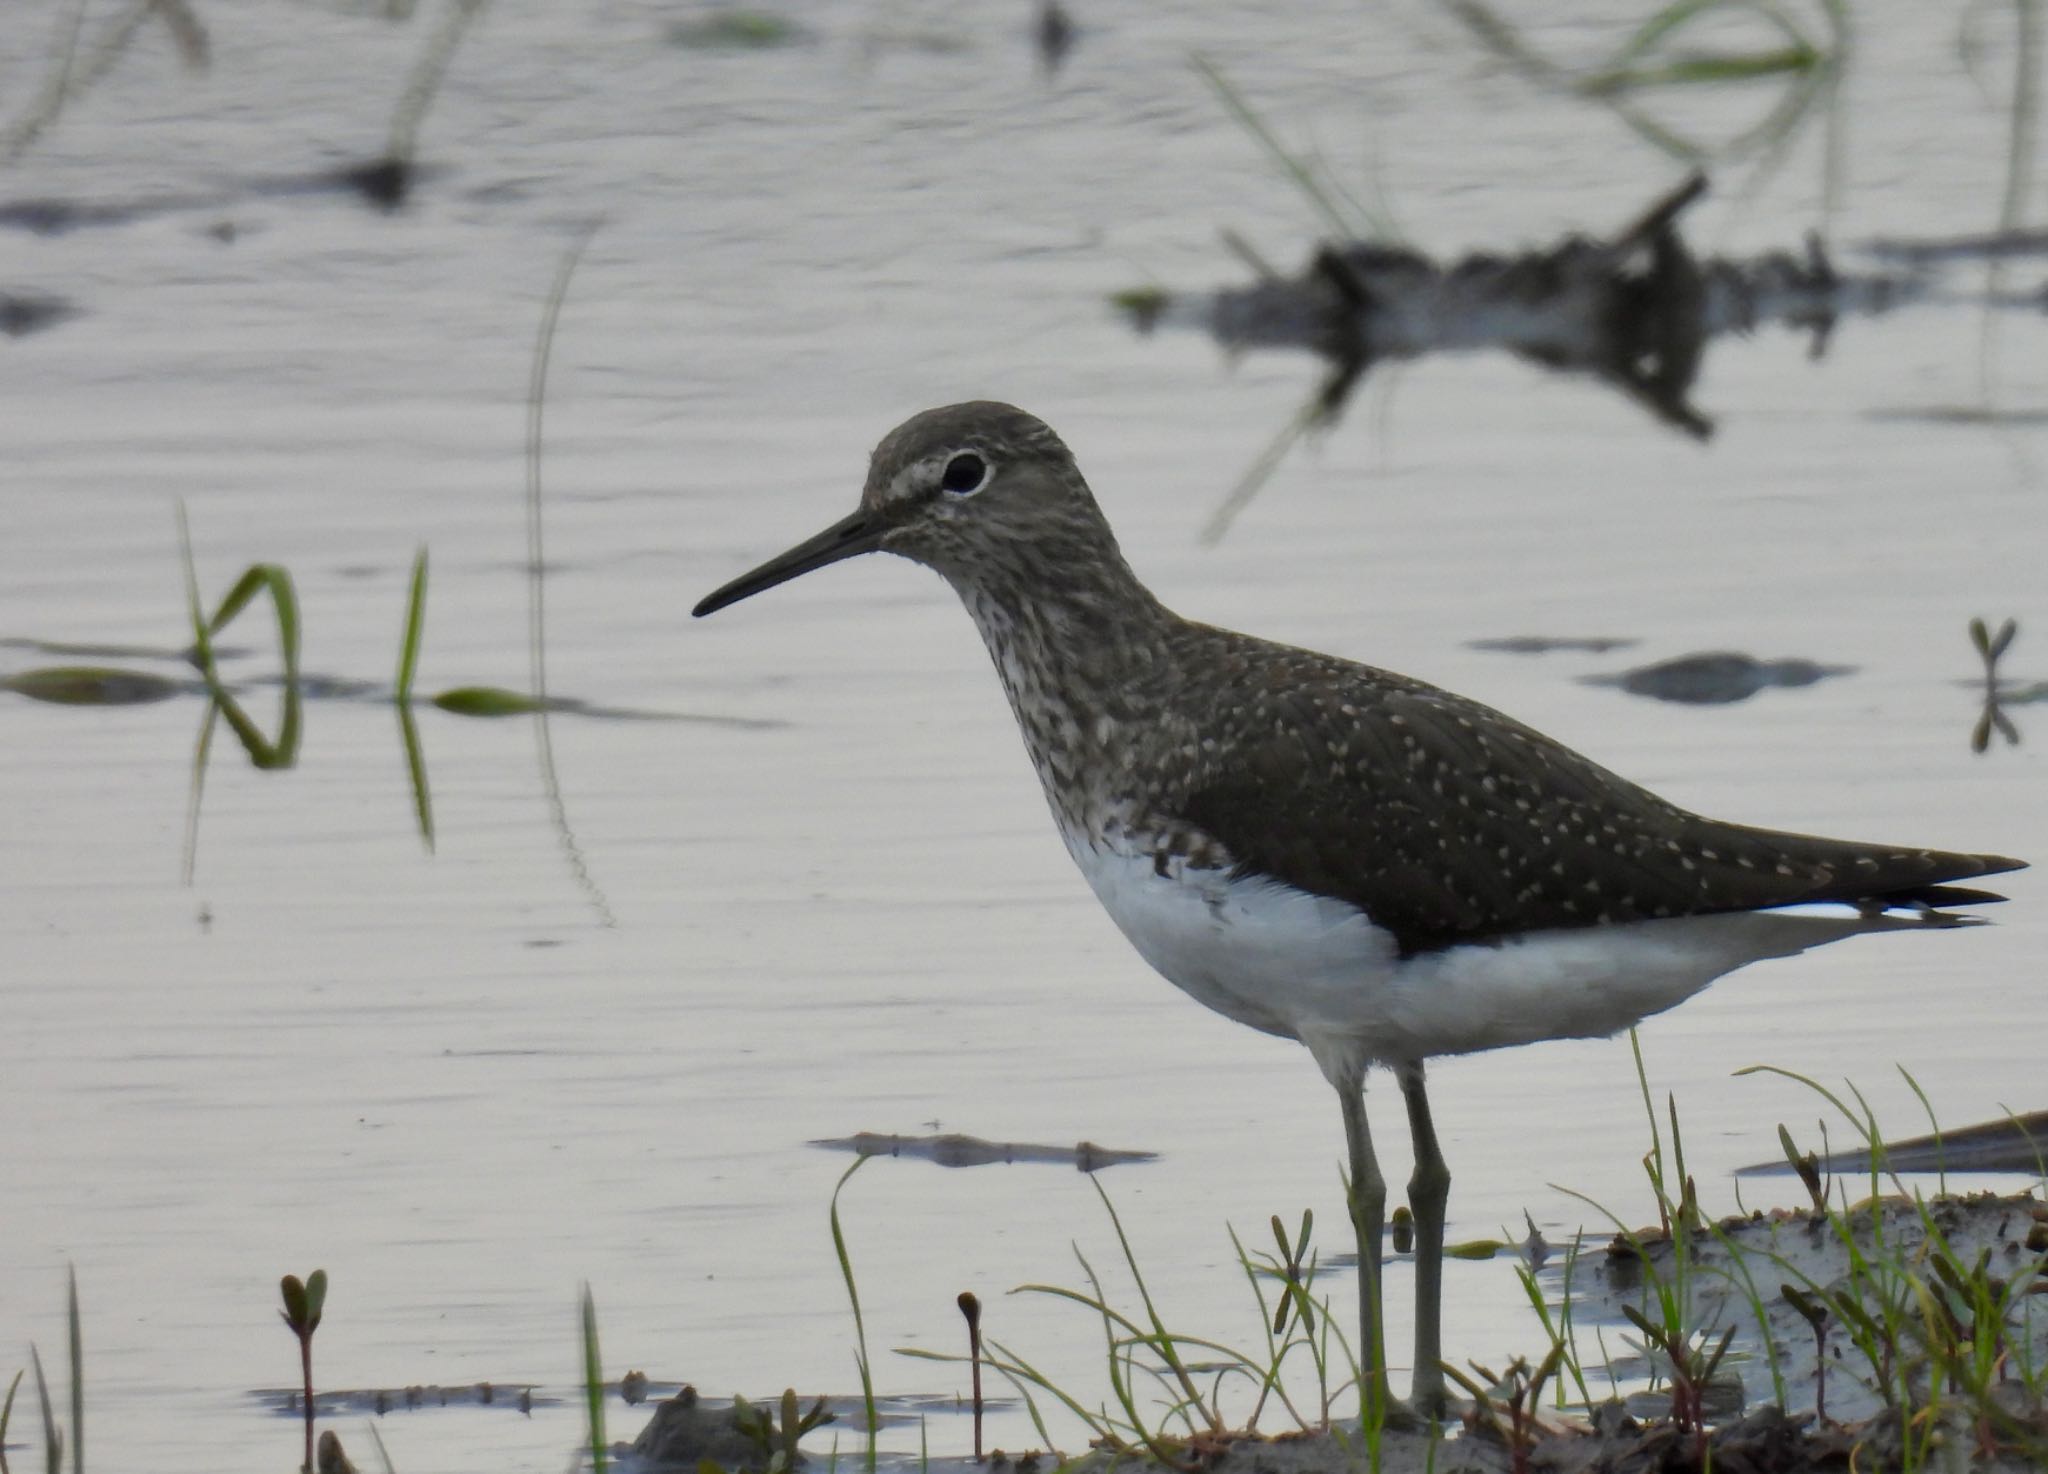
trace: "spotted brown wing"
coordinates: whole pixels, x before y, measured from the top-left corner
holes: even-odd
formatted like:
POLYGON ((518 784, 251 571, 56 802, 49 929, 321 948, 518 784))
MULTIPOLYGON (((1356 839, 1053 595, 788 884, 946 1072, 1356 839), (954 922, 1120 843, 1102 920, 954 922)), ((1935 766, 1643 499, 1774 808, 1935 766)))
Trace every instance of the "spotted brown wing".
POLYGON ((1452 694, 1351 667, 1360 678, 1340 683, 1265 690, 1258 726, 1221 745, 1182 801, 1184 817, 1226 847, 1241 874, 1260 874, 1359 906, 1409 953, 1526 930, 1576 927, 1821 901, 1963 904, 2001 898, 1944 883, 2023 867, 2017 860, 1839 841, 1717 822, 1682 810, 1520 723, 1452 694))

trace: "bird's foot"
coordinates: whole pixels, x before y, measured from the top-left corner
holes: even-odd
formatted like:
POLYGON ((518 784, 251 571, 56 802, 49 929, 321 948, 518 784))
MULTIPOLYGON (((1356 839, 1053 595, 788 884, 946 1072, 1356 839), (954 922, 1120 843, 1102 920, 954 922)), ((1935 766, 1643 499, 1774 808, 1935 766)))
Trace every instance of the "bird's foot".
POLYGON ((1390 1399, 1378 1413, 1378 1426, 1384 1431, 1420 1434, 1462 1414, 1461 1409, 1440 1394, 1432 1402, 1420 1402, 1410 1399, 1390 1399))
POLYGON ((1384 1429, 1402 1432, 1423 1432, 1447 1422, 1461 1418, 1469 1405, 1465 1400, 1450 1397, 1442 1387, 1420 1391, 1407 1399, 1390 1399, 1381 1413, 1381 1425, 1384 1429))

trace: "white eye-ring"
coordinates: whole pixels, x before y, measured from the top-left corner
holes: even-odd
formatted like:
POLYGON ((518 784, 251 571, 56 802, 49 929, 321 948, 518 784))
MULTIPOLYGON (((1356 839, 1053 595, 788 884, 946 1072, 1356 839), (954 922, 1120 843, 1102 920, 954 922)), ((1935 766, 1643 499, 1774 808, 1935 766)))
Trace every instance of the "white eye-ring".
POLYGON ((947 494, 958 497, 970 496, 983 489, 989 480, 990 469, 983 456, 971 451, 955 453, 947 462, 940 478, 940 487, 947 494))

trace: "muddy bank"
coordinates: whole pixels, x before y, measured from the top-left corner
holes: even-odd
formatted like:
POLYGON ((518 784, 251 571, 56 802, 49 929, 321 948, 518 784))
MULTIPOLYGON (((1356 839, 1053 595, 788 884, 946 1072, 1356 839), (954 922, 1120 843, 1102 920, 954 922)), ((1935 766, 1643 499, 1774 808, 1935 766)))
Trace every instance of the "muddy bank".
MULTIPOLYGON (((1376 1461, 1361 1438, 1332 1432, 1263 1439, 1239 1439, 1188 1450, 1187 1468, 1215 1474, 1335 1474, 1377 1467, 1384 1474, 1644 1474, 1711 1469, 1726 1474, 1787 1474, 1852 1468, 1862 1474, 1907 1467, 1896 1418, 1863 1425, 1822 1424, 1767 1408, 1703 1434, 1683 1430, 1668 1421, 1642 1422, 1623 1416, 1594 1417, 1593 1423, 1561 1426, 1546 1420, 1518 1437, 1512 1427, 1503 1432, 1472 1413, 1461 1430, 1439 1439, 1421 1431, 1389 1430, 1381 1436, 1376 1461)), ((1983 1474, 2031 1474, 2042 1467, 2037 1456, 2012 1452, 1982 1453, 1971 1427, 1961 1424, 1936 1430, 1931 1445, 1915 1451, 1915 1466, 1979 1471, 1983 1474)), ((1141 1458, 1098 1451, 1070 1466, 1083 1474, 1105 1474, 1141 1466, 1141 1458)), ((2035 1432, 2048 1432, 2036 1419, 2035 1432)))

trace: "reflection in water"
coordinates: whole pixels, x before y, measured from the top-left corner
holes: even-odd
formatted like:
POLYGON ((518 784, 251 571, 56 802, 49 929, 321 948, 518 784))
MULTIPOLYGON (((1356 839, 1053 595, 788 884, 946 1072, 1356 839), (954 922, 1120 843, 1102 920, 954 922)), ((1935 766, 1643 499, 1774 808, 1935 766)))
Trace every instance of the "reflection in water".
MULTIPOLYGON (((96 665, 45 666, 0 675, 0 690, 54 705, 116 707, 147 705, 190 694, 206 698, 191 761, 181 874, 188 886, 195 877, 207 769, 218 724, 224 721, 253 768, 271 773, 295 768, 304 738, 307 701, 390 701, 396 712, 416 827, 429 853, 435 849, 435 826, 424 744, 414 716, 412 683, 423 639, 427 562, 424 548, 415 559, 395 686, 359 679, 305 672, 300 669, 301 617, 294 581, 282 564, 256 563, 247 567, 208 617, 203 611, 183 508, 178 519, 193 643, 183 648, 128 644, 81 644, 27 637, 0 638, 0 647, 48 654, 162 661, 196 668, 197 677, 96 665), (275 616, 281 672, 244 683, 230 683, 221 662, 250 653, 246 648, 217 645, 214 640, 260 596, 267 596, 275 616), (249 714, 242 701, 249 688, 267 684, 279 688, 279 708, 274 736, 249 714)), ((613 925, 609 906, 593 880, 568 823, 545 726, 551 714, 605 719, 694 722, 758 730, 786 725, 779 721, 614 707, 545 693, 537 512, 530 568, 534 585, 534 695, 490 686, 457 687, 422 698, 443 711, 466 717, 532 716, 536 720, 544 790, 570 872, 604 924, 613 925)))
MULTIPOLYGON (((396 1411, 420 1411, 440 1407, 496 1407, 528 1414, 536 1407, 559 1407, 565 1400, 533 1383, 482 1381, 464 1385, 415 1384, 401 1388, 317 1390, 313 1398, 314 1412, 323 1419, 353 1413, 381 1416, 396 1411)), ((297 1419, 303 1415, 303 1394, 298 1388, 253 1388, 248 1395, 276 1415, 297 1419)))
POLYGON ((1827 665, 1801 658, 1763 660, 1738 652, 1707 652, 1677 657, 1617 673, 1581 676, 1583 684, 1617 687, 1633 695, 1682 704, 1727 704, 1742 701, 1769 687, 1793 688, 1808 686, 1832 677, 1854 674, 1856 666, 1827 665))
POLYGON ((126 13, 105 26, 84 45, 85 5, 71 6, 54 47, 44 83, 28 106, 0 134, 0 163, 11 163, 59 116, 67 103, 85 94, 108 75, 147 21, 160 20, 188 73, 204 73, 211 61, 210 39, 203 25, 186 0, 156 0, 128 7, 126 13))
POLYGON ((863 1156, 887 1156, 923 1159, 948 1168, 996 1164, 1049 1163, 1072 1166, 1087 1174, 1111 1165, 1157 1160, 1157 1154, 1149 1151, 1110 1149, 1085 1141, 1070 1147, 1011 1142, 993 1142, 959 1132, 914 1136, 861 1132, 847 1138, 812 1140, 809 1145, 863 1156))
POLYGON ((1041 0, 1035 31, 1035 39, 1042 71, 1049 78, 1054 77, 1077 39, 1077 27, 1058 0, 1041 0))
POLYGON ((1998 663, 2017 637, 2017 621, 2007 618, 1993 635, 1982 618, 1973 618, 1968 627, 1972 643, 1983 663, 1982 708, 1971 735, 1971 751, 1981 754, 1988 750, 1992 733, 1996 731, 2009 747, 2020 744, 2021 730, 2007 713, 2006 707, 2048 701, 2048 680, 2023 684, 2005 680, 1998 673, 1998 663))
MULTIPOLYGON (((2048 1111, 2035 1111, 1880 1145, 1877 1155, 1879 1172, 2022 1172, 2048 1176, 2048 1111)), ((1822 1171, 1841 1174, 1864 1174, 1872 1171, 1872 1154, 1867 1147, 1826 1154, 1752 1164, 1737 1169, 1738 1175, 1765 1175, 1822 1171)))
POLYGON ((61 296, 36 292, 0 291, 0 333, 10 337, 24 337, 48 328, 77 315, 81 310, 61 296))
POLYGON ((414 799, 415 820, 423 843, 430 854, 435 850, 435 836, 431 795, 424 751, 410 701, 402 695, 394 704, 407 771, 409 787, 414 799))
MULTIPOLYGON (((1616 390, 1664 424, 1698 440, 1712 435, 1713 421, 1689 400, 1709 341, 1773 324, 1808 332, 1816 359, 1824 353, 1840 318, 1879 315, 1905 304, 1935 300, 1942 264, 2008 248, 2005 236, 1909 251, 1891 242, 1883 271, 1840 271, 1813 236, 1800 252, 1775 251, 1745 258, 1697 257, 1679 234, 1679 217, 1708 187, 1696 174, 1608 239, 1574 234, 1547 248, 1510 254, 1479 252, 1445 265, 1408 247, 1345 239, 1319 243, 1300 272, 1285 275, 1251 259, 1259 279, 1247 286, 1187 294, 1144 288, 1114 298, 1142 333, 1162 324, 1196 328, 1231 350, 1274 348, 1305 350, 1324 360, 1328 370, 1300 415, 1257 460, 1204 532, 1213 543, 1301 434, 1337 417, 1374 366, 1441 353, 1493 350, 1616 390)), ((1939 299, 2038 311, 2039 295, 1965 297, 1947 293, 1939 299)))
POLYGON ((42 667, 0 677, 0 690, 10 691, 33 700, 59 705, 110 706, 149 704, 180 694, 205 690, 202 684, 144 672, 108 667, 42 667))
MULTIPOLYGON (((219 657, 248 652, 212 648, 198 678, 112 666, 48 666, 0 675, 0 690, 43 703, 66 706, 119 707, 150 705, 181 696, 203 696, 208 703, 194 744, 182 873, 189 884, 195 872, 198 828, 205 774, 217 724, 224 720, 253 768, 267 772, 293 769, 304 740, 306 702, 366 700, 391 703, 397 713, 400 739, 414 801, 415 821, 428 850, 434 849, 434 830, 425 752, 409 696, 370 681, 296 671, 296 620, 284 675, 232 684, 218 670, 219 657), (275 684, 281 694, 276 735, 270 737, 246 709, 241 698, 252 688, 275 684)), ((480 718, 556 714, 611 720, 693 723, 749 730, 767 730, 788 725, 779 720, 613 707, 571 697, 538 698, 496 687, 456 687, 424 699, 452 715, 480 718)), ((187 652, 132 645, 85 646, 13 637, 0 645, 41 650, 85 650, 186 662, 187 652)))
MULTIPOLYGON (((86 6, 73 6, 37 98, 0 132, 0 163, 12 162, 59 119, 66 105, 85 95, 109 74, 148 21, 161 20, 189 73, 205 73, 211 62, 210 37, 187 0, 152 0, 134 5, 89 40, 82 35, 86 6)), ((404 204, 421 173, 415 162, 419 130, 458 48, 487 0, 453 0, 426 41, 395 103, 384 152, 367 161, 254 184, 261 194, 351 192, 380 209, 392 211, 404 204)), ((29 200, 0 205, 0 224, 43 234, 58 234, 87 227, 124 225, 155 214, 221 208, 236 202, 236 193, 154 198, 119 204, 78 205, 64 200, 29 200)), ((392 19, 405 19, 413 7, 390 9, 392 19)), ((232 239, 231 226, 219 238, 232 239)))
MULTIPOLYGON (((546 665, 546 570, 542 508, 543 429, 548 365, 559 316, 575 271, 603 220, 591 219, 563 254, 541 313, 530 370, 526 423, 524 520, 527 537, 528 645, 531 690, 536 700, 533 731, 543 791, 563 859, 600 923, 606 929, 616 928, 616 917, 590 869, 588 859, 570 824, 554 757, 549 717, 546 665)), ((423 586, 425 551, 423 547, 416 579, 416 606, 423 586)), ((408 649, 417 643, 409 625, 408 649)))
POLYGON ((177 510, 179 540, 193 640, 192 655, 209 699, 195 746, 185 834, 183 880, 190 886, 196 870, 198 833, 206 767, 217 720, 226 719, 256 769, 267 771, 287 769, 295 764, 303 729, 303 706, 299 662, 301 644, 298 600, 291 576, 280 564, 252 563, 228 590, 210 618, 204 615, 185 507, 180 501, 177 510), (267 738, 222 681, 211 638, 229 625, 260 594, 268 595, 276 621, 284 681, 277 738, 267 738))
POLYGON ((1753 35, 1727 25, 1723 6, 1681 3, 1662 8, 1641 25, 1626 28, 1605 54, 1586 62, 1562 62, 1531 45, 1517 29, 1480 0, 1450 0, 1445 9, 1480 45, 1528 82, 1604 107, 1644 140, 1673 157, 1697 164, 1753 158, 1758 178, 1778 167, 1805 128, 1819 117, 1827 120, 1823 143, 1823 189, 1832 197, 1841 171, 1839 113, 1842 79, 1854 55, 1850 7, 1825 0, 1809 16, 1786 4, 1755 8, 1753 35), (1741 130, 1715 138, 1702 137, 1652 105, 1657 96, 1716 87, 1749 88, 1765 80, 1780 84, 1767 109, 1741 130))
POLYGON ((1532 635, 1475 639, 1466 642, 1467 648, 1486 652, 1528 655, 1564 651, 1600 654, 1634 646, 1639 641, 1629 637, 1556 637, 1532 635))
POLYGON ((1621 391, 1661 421, 1700 439, 1712 433, 1712 422, 1687 400, 1708 339, 1776 323, 1811 332, 1818 357, 1840 316, 1879 314, 1925 295, 1929 279, 1919 270, 1854 276, 1838 272, 1815 239, 1801 253, 1773 252, 1749 258, 1697 258, 1678 232, 1678 217, 1707 190, 1705 178, 1693 176, 1608 240, 1572 234, 1549 248, 1506 255, 1480 252, 1444 266, 1413 249, 1353 241, 1321 244, 1298 275, 1269 274, 1251 286, 1198 294, 1128 293, 1117 299, 1142 330, 1161 323, 1201 328, 1227 348, 1303 348, 1324 358, 1332 368, 1317 395, 1321 414, 1333 417, 1376 364, 1437 353, 1499 349, 1560 372, 1585 375, 1621 391))
MULTIPOLYGON (((20 649, 48 655, 102 659, 149 659, 190 663, 195 662, 195 653, 191 645, 174 649, 170 647, 123 643, 79 642, 48 640, 30 637, 0 637, 0 649, 20 649)), ((216 658, 241 657, 249 653, 246 648, 215 644, 214 651, 216 658)))

